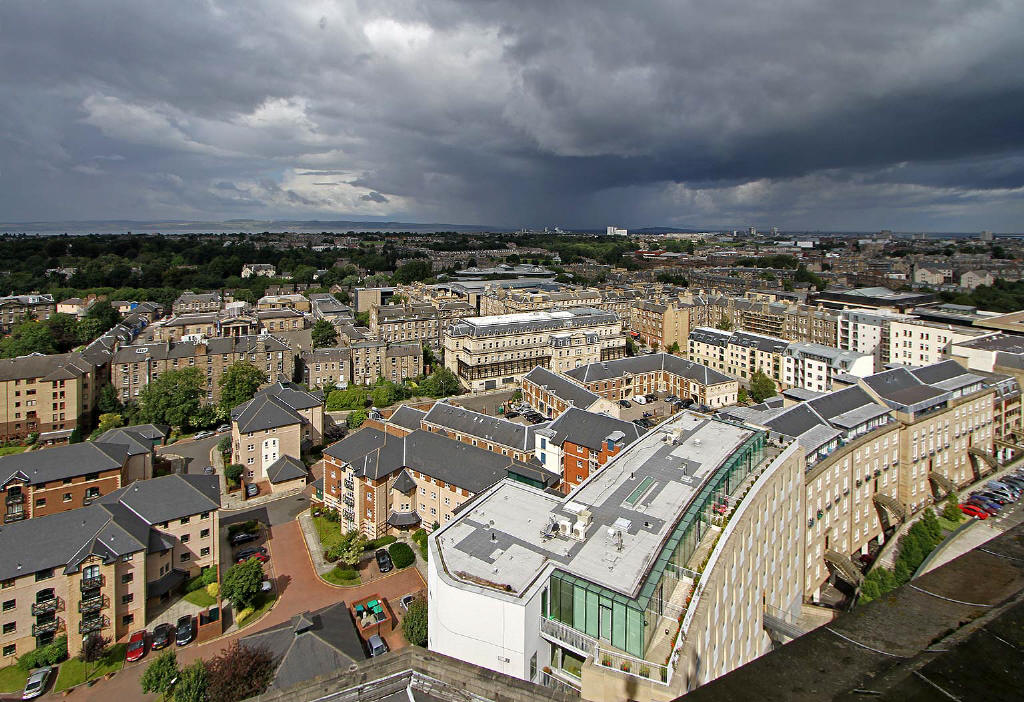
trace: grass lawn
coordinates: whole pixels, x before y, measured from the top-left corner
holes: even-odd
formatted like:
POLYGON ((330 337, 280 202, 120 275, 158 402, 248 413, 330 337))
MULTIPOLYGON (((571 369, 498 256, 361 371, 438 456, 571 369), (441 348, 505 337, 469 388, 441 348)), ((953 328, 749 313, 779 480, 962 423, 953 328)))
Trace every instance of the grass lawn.
POLYGON ((0 669, 0 692, 5 693, 21 692, 24 688, 28 676, 27 672, 23 671, 16 665, 11 665, 0 669))
POLYGON ((313 517, 314 524, 317 530, 320 541, 322 551, 326 551, 343 540, 343 536, 338 522, 332 522, 321 516, 313 517))
POLYGON ((120 671, 124 664, 127 645, 123 643, 112 646, 106 657, 101 661, 94 663, 86 663, 76 658, 72 658, 61 664, 57 678, 53 688, 55 692, 85 683, 87 673, 91 672, 91 679, 97 679, 108 673, 120 671))
POLYGON ((327 573, 321 576, 326 581, 333 584, 343 586, 353 586, 358 585, 362 582, 358 575, 353 579, 344 579, 340 577, 340 574, 344 569, 336 567, 327 573))
POLYGON ((257 602, 257 605, 252 614, 242 620, 237 621, 239 628, 243 628, 260 619, 273 605, 277 597, 274 593, 261 593, 260 598, 257 602))
POLYGON ((940 515, 938 517, 938 521, 940 526, 944 531, 949 532, 953 531, 961 526, 963 522, 953 522, 940 515))
POLYGON ((201 607, 206 608, 212 606, 216 603, 216 599, 208 594, 204 588, 202 588, 186 594, 182 597, 187 601, 201 607))
POLYGON ((17 454, 24 452, 28 447, 26 446, 4 446, 0 448, 0 456, 4 456, 8 455, 17 454))

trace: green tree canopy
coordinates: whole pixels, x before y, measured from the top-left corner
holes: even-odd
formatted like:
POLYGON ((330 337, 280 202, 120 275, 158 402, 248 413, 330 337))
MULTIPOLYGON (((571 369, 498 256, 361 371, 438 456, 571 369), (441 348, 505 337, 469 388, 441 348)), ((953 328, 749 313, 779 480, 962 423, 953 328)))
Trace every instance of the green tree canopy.
POLYGON ((208 702, 209 698, 208 689, 208 676, 205 661, 198 660, 180 671, 179 678, 173 690, 173 702, 208 702))
POLYGON ((757 402, 763 402, 764 400, 777 394, 776 386, 774 382, 771 378, 761 371, 756 371, 751 375, 750 388, 750 396, 757 402))
POLYGON ((228 411, 233 408, 252 399, 256 392, 266 380, 266 374, 248 361, 240 360, 230 365, 223 373, 219 381, 221 392, 220 406, 228 411))
POLYGON ((264 574, 262 564, 258 559, 253 558, 241 563, 232 565, 224 576, 221 591, 222 596, 230 600, 240 609, 252 606, 260 592, 264 574))
POLYGON ((326 320, 318 320, 312 328, 311 337, 313 348, 335 347, 337 343, 338 337, 338 333, 333 324, 326 320))
POLYGON ((179 671, 175 652, 170 649, 161 654, 148 665, 141 678, 142 693, 150 693, 163 694, 171 688, 172 681, 179 676, 179 671))
POLYGON ((10 335, 0 341, 0 355, 6 358, 12 358, 33 353, 52 354, 57 352, 57 347, 53 332, 48 324, 31 320, 27 320, 14 326, 10 335))
POLYGON ((459 394, 461 388, 458 379, 452 371, 445 367, 439 365, 420 385, 420 392, 425 395, 433 397, 444 397, 459 394))
POLYGON ((346 422, 348 427, 354 429, 362 425, 367 419, 369 415, 368 410, 364 408, 351 411, 347 418, 346 422))
POLYGON ((430 261, 426 259, 409 261, 397 268, 393 277, 395 283, 402 284, 408 284, 417 281, 422 281, 432 276, 432 269, 430 261))
POLYGON ((351 385, 343 390, 332 390, 328 395, 326 405, 327 411, 339 411, 349 409, 360 409, 366 406, 369 391, 366 387, 355 385, 351 385))
POLYGON ((422 599, 416 599, 409 606, 408 610, 401 623, 403 633, 406 639, 410 644, 418 646, 425 646, 427 642, 428 626, 428 612, 427 603, 422 599))
POLYGON ((139 395, 140 414, 146 422, 176 426, 186 426, 190 417, 199 410, 200 400, 203 396, 205 379, 198 368, 190 367, 182 369, 166 371, 143 388, 139 395))
POLYGON ((118 323, 121 319, 121 315, 112 306, 108 300, 99 300, 92 305, 86 314, 86 319, 96 320, 104 332, 118 323))
POLYGON ((237 702, 262 694, 268 687, 273 677, 273 657, 267 649, 242 645, 236 640, 206 664, 209 699, 219 702, 237 702))

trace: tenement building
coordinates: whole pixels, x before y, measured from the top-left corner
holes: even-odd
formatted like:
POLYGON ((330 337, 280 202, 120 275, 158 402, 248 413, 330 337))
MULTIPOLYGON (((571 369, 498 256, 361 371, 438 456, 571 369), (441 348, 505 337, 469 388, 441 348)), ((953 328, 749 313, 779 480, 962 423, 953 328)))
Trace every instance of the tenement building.
POLYGON ((398 383, 408 378, 414 378, 423 374, 423 350, 420 342, 389 343, 381 341, 369 340, 351 343, 351 382, 360 385, 373 384, 380 378, 398 383))
POLYGON ((206 399, 214 403, 220 399, 220 379, 225 370, 237 361, 247 361, 266 373, 268 384, 281 375, 291 379, 295 365, 295 354, 287 343, 271 335, 205 338, 196 341, 164 342, 121 347, 114 355, 111 365, 111 380, 122 402, 137 398, 143 387, 166 371, 194 367, 199 369, 205 380, 206 399))
POLYGON ((519 383, 523 376, 539 365, 557 372, 563 372, 586 364, 624 357, 626 344, 618 317, 612 313, 585 307, 579 307, 566 310, 464 318, 451 326, 444 337, 445 366, 456 374, 463 383, 473 391, 487 390, 519 383))
POLYGON ((683 411, 619 452, 603 467, 563 497, 520 482, 504 480, 492 486, 430 536, 428 565, 429 649, 528 681, 552 680, 576 688, 586 700, 670 700, 772 649, 763 613, 796 613, 803 595, 802 450, 792 441, 780 450, 767 445, 766 432, 683 411))
POLYGON ((13 295, 0 297, 0 333, 8 334, 15 325, 29 319, 40 320, 46 320, 56 313, 56 303, 52 294, 45 294, 31 293, 24 295, 13 295))
POLYGON ((440 345, 444 331, 452 322, 475 313, 475 309, 464 301, 448 301, 435 304, 376 305, 370 306, 369 327, 375 337, 386 342, 408 342, 413 341, 426 342, 436 346, 440 345))
POLYGON ((6 525, 0 531, 0 598, 2 602, 0 647, 5 664, 66 634, 70 656, 78 655, 85 637, 95 632, 115 641, 146 625, 148 613, 167 600, 170 591, 205 568, 218 566, 218 530, 219 488, 216 475, 172 475, 134 483, 104 496, 89 506, 6 525))
POLYGON ((91 426, 98 390, 107 380, 97 365, 79 353, 51 355, 32 355, 0 360, 0 440, 24 439, 31 434, 91 426))

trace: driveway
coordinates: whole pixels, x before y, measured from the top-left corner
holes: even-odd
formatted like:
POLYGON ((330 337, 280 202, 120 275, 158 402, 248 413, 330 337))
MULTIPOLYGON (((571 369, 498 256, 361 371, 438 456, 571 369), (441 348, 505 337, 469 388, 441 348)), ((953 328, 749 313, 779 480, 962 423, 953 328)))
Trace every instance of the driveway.
MULTIPOLYGON (((372 583, 350 588, 335 587, 320 580, 313 569, 298 523, 293 521, 274 527, 271 547, 277 580, 279 598, 273 609, 258 622, 234 634, 200 645, 194 643, 176 650, 179 665, 184 666, 199 658, 210 659, 227 647, 230 642, 238 638, 289 620, 295 615, 308 610, 315 610, 340 601, 350 602, 360 598, 375 595, 394 602, 393 609, 400 618, 398 603, 403 595, 425 591, 426 586, 416 568, 412 567, 385 577, 372 583)), ((98 682, 91 688, 81 688, 74 693, 74 699, 89 700, 133 699, 156 700, 157 695, 141 695, 140 679, 145 668, 154 657, 151 653, 139 662, 126 665, 113 679, 98 682)), ((386 633, 385 638, 393 651, 406 645, 399 628, 386 633)), ((53 700, 59 697, 51 694, 46 697, 53 700)))
POLYGON ((308 494, 311 490, 305 492, 281 498, 253 507, 228 511, 223 509, 220 514, 220 521, 222 528, 228 525, 254 519, 271 526, 275 526, 293 521, 300 513, 309 509, 310 503, 308 494))
POLYGON ((205 467, 210 465, 209 454, 223 436, 231 436, 228 432, 196 441, 191 439, 182 440, 168 446, 158 447, 157 451, 158 455, 168 453, 183 456, 186 460, 186 472, 196 474, 202 474, 205 467))

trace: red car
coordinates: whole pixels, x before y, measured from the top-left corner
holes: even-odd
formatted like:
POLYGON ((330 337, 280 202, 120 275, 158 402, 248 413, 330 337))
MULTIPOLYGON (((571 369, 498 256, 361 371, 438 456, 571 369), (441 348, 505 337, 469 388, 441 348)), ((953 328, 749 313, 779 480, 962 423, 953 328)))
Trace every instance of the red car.
POLYGON ((140 660, 146 654, 146 631, 144 630, 133 634, 129 640, 126 652, 126 662, 132 662, 140 660))
POLYGON ((980 508, 972 504, 965 504, 959 504, 959 509, 965 514, 983 520, 988 518, 988 513, 980 508))
POLYGON ((259 545, 258 547, 251 547, 239 550, 235 555, 236 563, 242 563, 251 558, 256 558, 262 563, 266 563, 269 559, 269 554, 267 548, 259 545))

